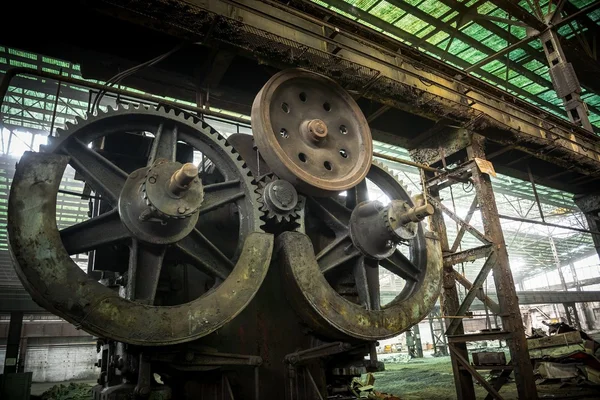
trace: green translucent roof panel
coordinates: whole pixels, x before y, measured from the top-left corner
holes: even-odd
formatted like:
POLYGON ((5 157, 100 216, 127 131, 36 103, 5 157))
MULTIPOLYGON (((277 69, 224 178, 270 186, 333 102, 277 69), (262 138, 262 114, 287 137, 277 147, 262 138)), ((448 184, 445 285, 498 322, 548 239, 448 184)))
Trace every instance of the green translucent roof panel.
MULTIPOLYGON (((311 0, 316 3, 348 17, 458 68, 465 69, 484 60, 497 52, 526 37, 526 29, 521 22, 511 17, 507 11, 495 5, 493 1, 475 0, 311 0)), ((513 94, 563 118, 567 118, 560 99, 556 97, 548 72, 548 67, 539 40, 534 40, 519 48, 472 71, 472 75, 513 94), (508 74, 506 64, 510 65, 508 74)), ((577 44, 576 31, 589 29, 589 24, 600 25, 600 8, 586 14, 587 23, 583 24, 575 20, 559 28, 558 33, 577 44)), ((540 11, 544 15, 554 12, 557 1, 541 0, 522 0, 514 2, 538 19, 540 11)), ((600 133, 600 97, 596 94, 585 94, 584 98, 590 111, 590 120, 600 133)), ((581 9, 598 0, 569 0, 572 6, 581 9)))

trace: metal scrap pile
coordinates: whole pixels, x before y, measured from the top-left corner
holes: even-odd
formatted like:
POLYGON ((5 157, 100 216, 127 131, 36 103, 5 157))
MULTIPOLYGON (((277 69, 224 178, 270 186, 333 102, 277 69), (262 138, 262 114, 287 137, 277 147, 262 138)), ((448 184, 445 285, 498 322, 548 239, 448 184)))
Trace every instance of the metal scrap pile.
POLYGON ((600 387, 600 349, 600 344, 584 332, 573 328, 561 322, 558 326, 551 326, 551 336, 541 336, 539 330, 528 341, 530 357, 535 363, 535 372, 538 378, 538 384, 560 381, 565 385, 570 384, 600 387))

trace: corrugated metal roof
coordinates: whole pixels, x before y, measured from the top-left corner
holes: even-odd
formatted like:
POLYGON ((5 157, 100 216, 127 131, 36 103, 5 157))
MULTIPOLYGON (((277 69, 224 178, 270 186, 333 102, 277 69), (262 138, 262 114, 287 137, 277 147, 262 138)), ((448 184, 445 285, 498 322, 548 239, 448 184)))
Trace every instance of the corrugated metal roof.
MULTIPOLYGON (((480 0, 311 0, 320 5, 400 41, 456 67, 464 70, 517 42, 527 37, 527 29, 524 23, 511 16, 508 12, 489 1, 480 0)), ((485 63, 469 73, 520 98, 528 101, 551 113, 567 119, 561 100, 554 91, 540 40, 533 40, 497 59, 485 63)), ((538 0, 524 0, 517 3, 534 17, 543 17, 554 12, 558 1, 538 0)), ((600 95, 583 89, 582 98, 588 105, 590 112, 589 118, 592 125, 600 131, 600 95)), ((584 41, 579 33, 588 31, 589 27, 574 20, 558 29, 560 35, 575 42, 584 41)), ((590 22, 600 26, 600 7, 586 14, 590 22)), ((598 0, 571 0, 569 4, 580 9, 598 0)))

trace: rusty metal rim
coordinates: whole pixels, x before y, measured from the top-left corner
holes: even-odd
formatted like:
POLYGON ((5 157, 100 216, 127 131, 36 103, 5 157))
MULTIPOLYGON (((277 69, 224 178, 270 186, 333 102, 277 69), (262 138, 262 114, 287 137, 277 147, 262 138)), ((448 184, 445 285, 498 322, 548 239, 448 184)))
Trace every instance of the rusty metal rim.
POLYGON ((165 307, 145 305, 122 298, 114 291, 92 279, 74 263, 63 247, 53 211, 56 207, 56 194, 69 157, 60 155, 26 152, 18 164, 10 191, 8 217, 9 248, 19 278, 35 300, 59 316, 93 334, 141 346, 177 344, 193 340, 215 331, 242 311, 255 295, 266 274, 272 253, 273 237, 269 234, 253 232, 247 238, 237 264, 229 277, 219 286, 204 296, 185 304, 165 307))
POLYGON ((331 287, 321 272, 315 258, 306 256, 309 252, 315 253, 310 240, 306 235, 295 232, 286 232, 280 236, 284 267, 284 278, 290 289, 290 298, 296 309, 303 317, 306 323, 321 334, 330 337, 348 337, 364 340, 378 340, 390 338, 403 332, 422 320, 431 310, 438 298, 441 288, 441 250, 438 239, 426 238, 428 264, 425 278, 409 298, 394 303, 385 309, 370 312, 358 304, 346 300, 331 287), (300 258, 303 262, 294 262, 300 258))
POLYGON ((280 177, 298 185, 303 191, 309 194, 331 195, 355 186, 364 179, 369 169, 373 151, 371 132, 367 121, 358 105, 350 95, 338 84, 326 76, 299 68, 283 70, 271 77, 259 92, 253 101, 251 116, 252 126, 257 147, 271 169, 280 177), (352 111, 352 117, 356 119, 360 129, 362 141, 359 145, 364 146, 356 166, 345 176, 336 180, 323 179, 307 172, 294 163, 285 152, 275 137, 276 133, 271 122, 270 107, 273 93, 280 85, 293 79, 307 79, 315 80, 331 87, 333 93, 343 99, 352 111))

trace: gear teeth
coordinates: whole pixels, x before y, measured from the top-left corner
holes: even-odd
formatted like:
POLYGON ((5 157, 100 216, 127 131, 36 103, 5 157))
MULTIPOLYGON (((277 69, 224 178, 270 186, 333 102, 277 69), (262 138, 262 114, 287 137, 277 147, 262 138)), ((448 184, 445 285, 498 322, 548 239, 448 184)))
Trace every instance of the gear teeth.
MULTIPOLYGON (((399 178, 398 174, 397 174, 393 172, 384 164, 376 160, 373 160, 371 164, 375 165, 381 169, 389 175, 393 177, 406 193, 409 199, 413 198, 412 197, 412 194, 405 185, 403 181, 399 178)), ((412 204, 412 200, 408 203, 412 204)))
MULTIPOLYGON (((240 158, 239 155, 231 145, 226 142, 224 137, 213 128, 205 122, 189 113, 179 111, 176 113, 174 108, 161 105, 157 107, 153 106, 126 104, 119 104, 115 107, 108 106, 98 114, 88 113, 86 118, 82 118, 80 126, 85 126, 99 120, 113 116, 127 114, 133 111, 143 114, 148 114, 169 117, 173 119, 177 119, 185 124, 192 125, 206 136, 212 138, 211 147, 219 148, 226 154, 233 155, 229 158, 239 172, 241 180, 245 181, 241 184, 247 188, 246 196, 247 200, 252 206, 249 208, 251 211, 249 216, 251 231, 264 232, 262 219, 264 218, 264 212, 259 209, 258 205, 259 197, 257 184, 253 181, 251 172, 240 158), (192 119, 190 122, 190 114, 192 119)), ((47 151, 52 152, 56 150, 66 139, 78 129, 72 125, 62 129, 53 142, 49 143, 47 151)))
POLYGON ((263 213, 263 221, 275 220, 277 223, 288 222, 295 222, 299 219, 302 205, 301 206, 300 197, 297 204, 294 209, 286 213, 279 213, 272 210, 269 207, 265 202, 263 196, 266 185, 271 182, 280 178, 271 173, 259 177, 257 181, 256 179, 257 187, 256 193, 258 196, 258 202, 260 205, 260 209, 263 213))

